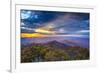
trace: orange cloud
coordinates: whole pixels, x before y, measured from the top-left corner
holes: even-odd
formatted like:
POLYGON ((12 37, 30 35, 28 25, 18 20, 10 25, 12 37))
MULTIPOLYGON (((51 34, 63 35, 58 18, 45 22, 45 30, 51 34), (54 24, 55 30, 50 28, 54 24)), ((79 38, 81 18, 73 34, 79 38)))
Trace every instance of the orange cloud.
POLYGON ((21 37, 23 38, 27 38, 36 37, 41 37, 45 36, 39 33, 21 33, 21 37))

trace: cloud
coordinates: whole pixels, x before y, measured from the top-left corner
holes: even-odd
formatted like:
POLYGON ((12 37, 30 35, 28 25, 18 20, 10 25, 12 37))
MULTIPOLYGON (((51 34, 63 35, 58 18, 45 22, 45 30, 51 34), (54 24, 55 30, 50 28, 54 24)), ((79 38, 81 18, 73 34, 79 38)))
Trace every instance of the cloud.
POLYGON ((80 17, 78 20, 77 16, 76 16, 73 14, 64 14, 66 15, 59 16, 54 20, 53 20, 50 22, 45 23, 43 27, 47 26, 51 26, 49 25, 53 26, 53 30, 54 29, 60 32, 61 27, 63 30, 64 28, 64 32, 67 31, 76 32, 74 31, 83 30, 89 29, 89 20, 83 20, 81 19, 80 21, 80 17), (75 17, 76 17, 76 18, 75 19, 75 17), (58 29, 59 30, 57 30, 57 29, 58 29))
POLYGON ((30 17, 31 13, 31 11, 21 11, 21 19, 28 19, 30 17))
POLYGON ((59 34, 51 35, 38 33, 22 33, 22 37, 27 37, 25 38, 30 37, 38 37, 42 38, 40 37, 45 38, 51 38, 49 37, 53 38, 57 37, 55 38, 60 38, 60 37, 64 38, 67 37, 65 38, 74 37, 78 37, 82 38, 83 37, 87 37, 89 35, 85 35, 75 34, 70 34, 58 35, 59 34))
POLYGON ((21 22, 21 26, 25 26, 25 23, 21 22))
MULTIPOLYGON (((27 30, 24 32, 31 32, 35 33, 34 32, 40 33, 44 32, 42 33, 53 33, 61 35, 66 34, 75 34, 76 37, 76 34, 81 34, 88 33, 89 31, 89 20, 88 16, 90 16, 86 13, 78 13, 66 12, 62 14, 55 12, 51 13, 53 12, 39 11, 25 10, 23 11, 22 12, 22 19, 28 19, 28 20, 21 23, 22 27, 21 25, 22 29, 21 27, 22 30, 27 30), (35 17, 36 19, 39 15, 40 19, 32 21, 30 21, 30 17, 35 17), (48 21, 46 21, 47 15, 46 17, 45 13, 50 16, 47 16, 51 19, 52 17, 52 20, 48 21), (55 18, 54 18, 49 15, 55 16, 55 18)), ((33 20, 33 18, 31 19, 33 20)))
POLYGON ((88 33, 90 31, 88 30, 81 30, 77 32, 81 33, 88 33))
POLYGON ((20 28, 28 31, 34 31, 35 29, 30 28, 26 27, 22 27, 20 28))
POLYGON ((89 30, 77 30, 79 31, 75 31, 74 34, 85 34, 89 33, 89 30))

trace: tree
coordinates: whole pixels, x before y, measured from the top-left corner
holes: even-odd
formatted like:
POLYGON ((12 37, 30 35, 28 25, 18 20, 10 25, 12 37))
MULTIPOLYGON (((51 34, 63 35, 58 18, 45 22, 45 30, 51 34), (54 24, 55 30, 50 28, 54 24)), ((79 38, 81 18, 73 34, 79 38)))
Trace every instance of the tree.
POLYGON ((55 61, 68 60, 70 59, 69 55, 63 51, 59 50, 48 50, 50 51, 46 52, 45 57, 44 57, 46 61, 55 61))
POLYGON ((21 62, 31 62, 35 59, 35 55, 33 53, 33 49, 29 48, 25 48, 21 50, 21 62))

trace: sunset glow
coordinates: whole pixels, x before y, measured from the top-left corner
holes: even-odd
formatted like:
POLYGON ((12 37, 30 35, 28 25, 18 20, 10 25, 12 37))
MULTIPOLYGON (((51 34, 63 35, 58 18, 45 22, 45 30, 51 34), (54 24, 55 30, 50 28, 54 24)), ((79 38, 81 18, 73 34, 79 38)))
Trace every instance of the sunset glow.
POLYGON ((41 29, 36 29, 35 32, 47 34, 54 34, 56 32, 47 30, 41 29))
POLYGON ((38 33, 21 33, 21 37, 23 38, 27 38, 38 37, 43 37, 43 35, 38 33))

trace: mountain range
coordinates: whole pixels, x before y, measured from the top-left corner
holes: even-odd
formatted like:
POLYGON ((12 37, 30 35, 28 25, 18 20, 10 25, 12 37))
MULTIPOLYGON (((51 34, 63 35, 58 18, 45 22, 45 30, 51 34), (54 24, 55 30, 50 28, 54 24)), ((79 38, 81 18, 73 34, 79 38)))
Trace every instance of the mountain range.
POLYGON ((29 45, 31 46, 32 45, 41 45, 53 48, 62 49, 64 49, 70 47, 76 47, 87 48, 85 47, 81 44, 82 43, 76 42, 74 40, 74 42, 67 40, 60 41, 54 40, 52 41, 51 41, 43 43, 38 43, 32 42, 34 43, 28 44, 21 44, 22 46, 21 47, 23 48, 28 46, 29 48, 29 45))

